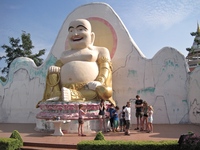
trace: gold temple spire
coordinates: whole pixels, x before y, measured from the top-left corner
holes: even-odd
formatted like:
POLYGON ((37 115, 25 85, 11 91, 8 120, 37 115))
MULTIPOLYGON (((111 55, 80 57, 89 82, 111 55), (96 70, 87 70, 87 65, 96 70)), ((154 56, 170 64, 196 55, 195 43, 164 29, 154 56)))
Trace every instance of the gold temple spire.
POLYGON ((200 33, 200 27, 198 21, 197 24, 197 33, 200 33))

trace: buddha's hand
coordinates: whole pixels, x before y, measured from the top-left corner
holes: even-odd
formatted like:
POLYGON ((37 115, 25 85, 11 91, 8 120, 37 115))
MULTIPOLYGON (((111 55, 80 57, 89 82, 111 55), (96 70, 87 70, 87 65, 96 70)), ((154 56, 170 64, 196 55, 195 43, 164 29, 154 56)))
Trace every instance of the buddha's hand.
POLYGON ((94 90, 97 88, 95 87, 102 85, 99 81, 90 81, 92 82, 88 82, 87 84, 89 88, 89 89, 94 90))
POLYGON ((48 73, 60 73, 60 67, 56 66, 50 66, 48 71, 50 72, 48 73))

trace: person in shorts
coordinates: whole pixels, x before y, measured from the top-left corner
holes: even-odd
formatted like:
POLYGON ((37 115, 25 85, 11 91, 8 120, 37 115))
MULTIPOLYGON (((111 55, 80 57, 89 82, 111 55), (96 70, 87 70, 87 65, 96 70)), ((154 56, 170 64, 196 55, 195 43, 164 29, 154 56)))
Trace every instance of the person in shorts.
POLYGON ((122 110, 124 110, 126 106, 123 106, 121 112, 119 113, 120 123, 120 132, 121 132, 125 131, 125 127, 126 123, 125 118, 125 112, 122 110))
POLYGON ((110 123, 110 126, 112 131, 114 131, 113 128, 113 113, 115 110, 114 104, 111 103, 110 107, 107 109, 107 111, 109 114, 110 121, 109 119, 110 123))
POLYGON ((142 126, 143 120, 142 122, 143 112, 143 101, 138 94, 137 96, 136 94, 136 99, 135 104, 136 112, 137 124, 137 128, 136 126, 135 130, 143 130, 142 128, 143 124, 142 126))
POLYGON ((127 104, 124 110, 123 110, 125 113, 126 126, 125 131, 125 135, 131 136, 130 135, 130 128, 131 114, 131 106, 130 108, 131 103, 129 102, 127 102, 127 104))
POLYGON ((87 109, 86 111, 86 108, 84 112, 84 108, 83 104, 79 104, 79 113, 78 111, 79 115, 78 122, 79 123, 78 128, 78 135, 81 136, 85 136, 87 135, 83 134, 83 130, 84 120, 84 114, 85 116, 87 109))
POLYGON ((143 121, 142 125, 142 129, 140 130, 147 131, 148 127, 148 121, 147 123, 148 119, 148 103, 145 101, 143 101, 143 114, 144 112, 143 117, 142 121, 143 121))
POLYGON ((149 115, 148 120, 148 129, 147 133, 153 133, 153 110, 154 112, 153 106, 148 106, 148 117, 149 115))
POLYGON ((107 132, 106 126, 105 123, 106 123, 105 118, 105 110, 106 110, 104 102, 106 102, 102 99, 99 105, 99 121, 100 125, 99 123, 100 126, 99 127, 101 131, 106 132, 107 132))
POLYGON ((119 112, 119 108, 120 107, 116 106, 114 111, 113 112, 113 132, 118 132, 119 120, 119 114, 118 110, 119 112))

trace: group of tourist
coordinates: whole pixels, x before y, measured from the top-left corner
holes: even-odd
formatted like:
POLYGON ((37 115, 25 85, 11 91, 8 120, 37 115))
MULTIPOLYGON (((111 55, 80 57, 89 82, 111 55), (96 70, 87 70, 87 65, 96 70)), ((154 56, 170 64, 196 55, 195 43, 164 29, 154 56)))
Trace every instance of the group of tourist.
POLYGON ((136 95, 135 105, 136 111, 136 115, 135 113, 137 120, 137 128, 136 126, 135 130, 146 131, 148 133, 154 132, 153 131, 153 107, 147 103, 148 102, 142 100, 139 95, 136 95))
MULTIPOLYGON (((118 106, 114 106, 111 102, 110 107, 106 108, 104 99, 103 101, 102 99, 99 105, 99 127, 100 131, 107 132, 111 131, 114 132, 124 132, 126 136, 127 135, 130 135, 131 113, 131 101, 127 102, 126 106, 123 106, 121 110, 118 106), (107 124, 106 123, 106 119, 109 119, 109 125, 107 124)), ((136 113, 135 113, 137 120, 137 127, 133 130, 145 131, 149 133, 153 132, 153 108, 152 106, 147 104, 147 102, 142 100, 139 95, 136 95, 135 105, 136 113)), ((84 110, 82 104, 80 104, 79 107, 79 116, 78 123, 79 121, 78 131, 78 135, 81 136, 86 136, 83 132, 83 125, 84 121, 83 120, 83 116, 85 115, 87 110, 84 110)))

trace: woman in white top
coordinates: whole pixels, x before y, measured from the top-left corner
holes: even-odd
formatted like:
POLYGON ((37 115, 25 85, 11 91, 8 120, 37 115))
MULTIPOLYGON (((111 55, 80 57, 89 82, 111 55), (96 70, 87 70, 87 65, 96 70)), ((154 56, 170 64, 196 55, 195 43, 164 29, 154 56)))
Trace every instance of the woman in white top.
POLYGON ((123 111, 125 112, 126 128, 125 131, 125 135, 130 135, 130 130, 129 132, 130 128, 130 124, 131 116, 131 111, 130 104, 131 106, 130 102, 127 102, 127 105, 123 111))

